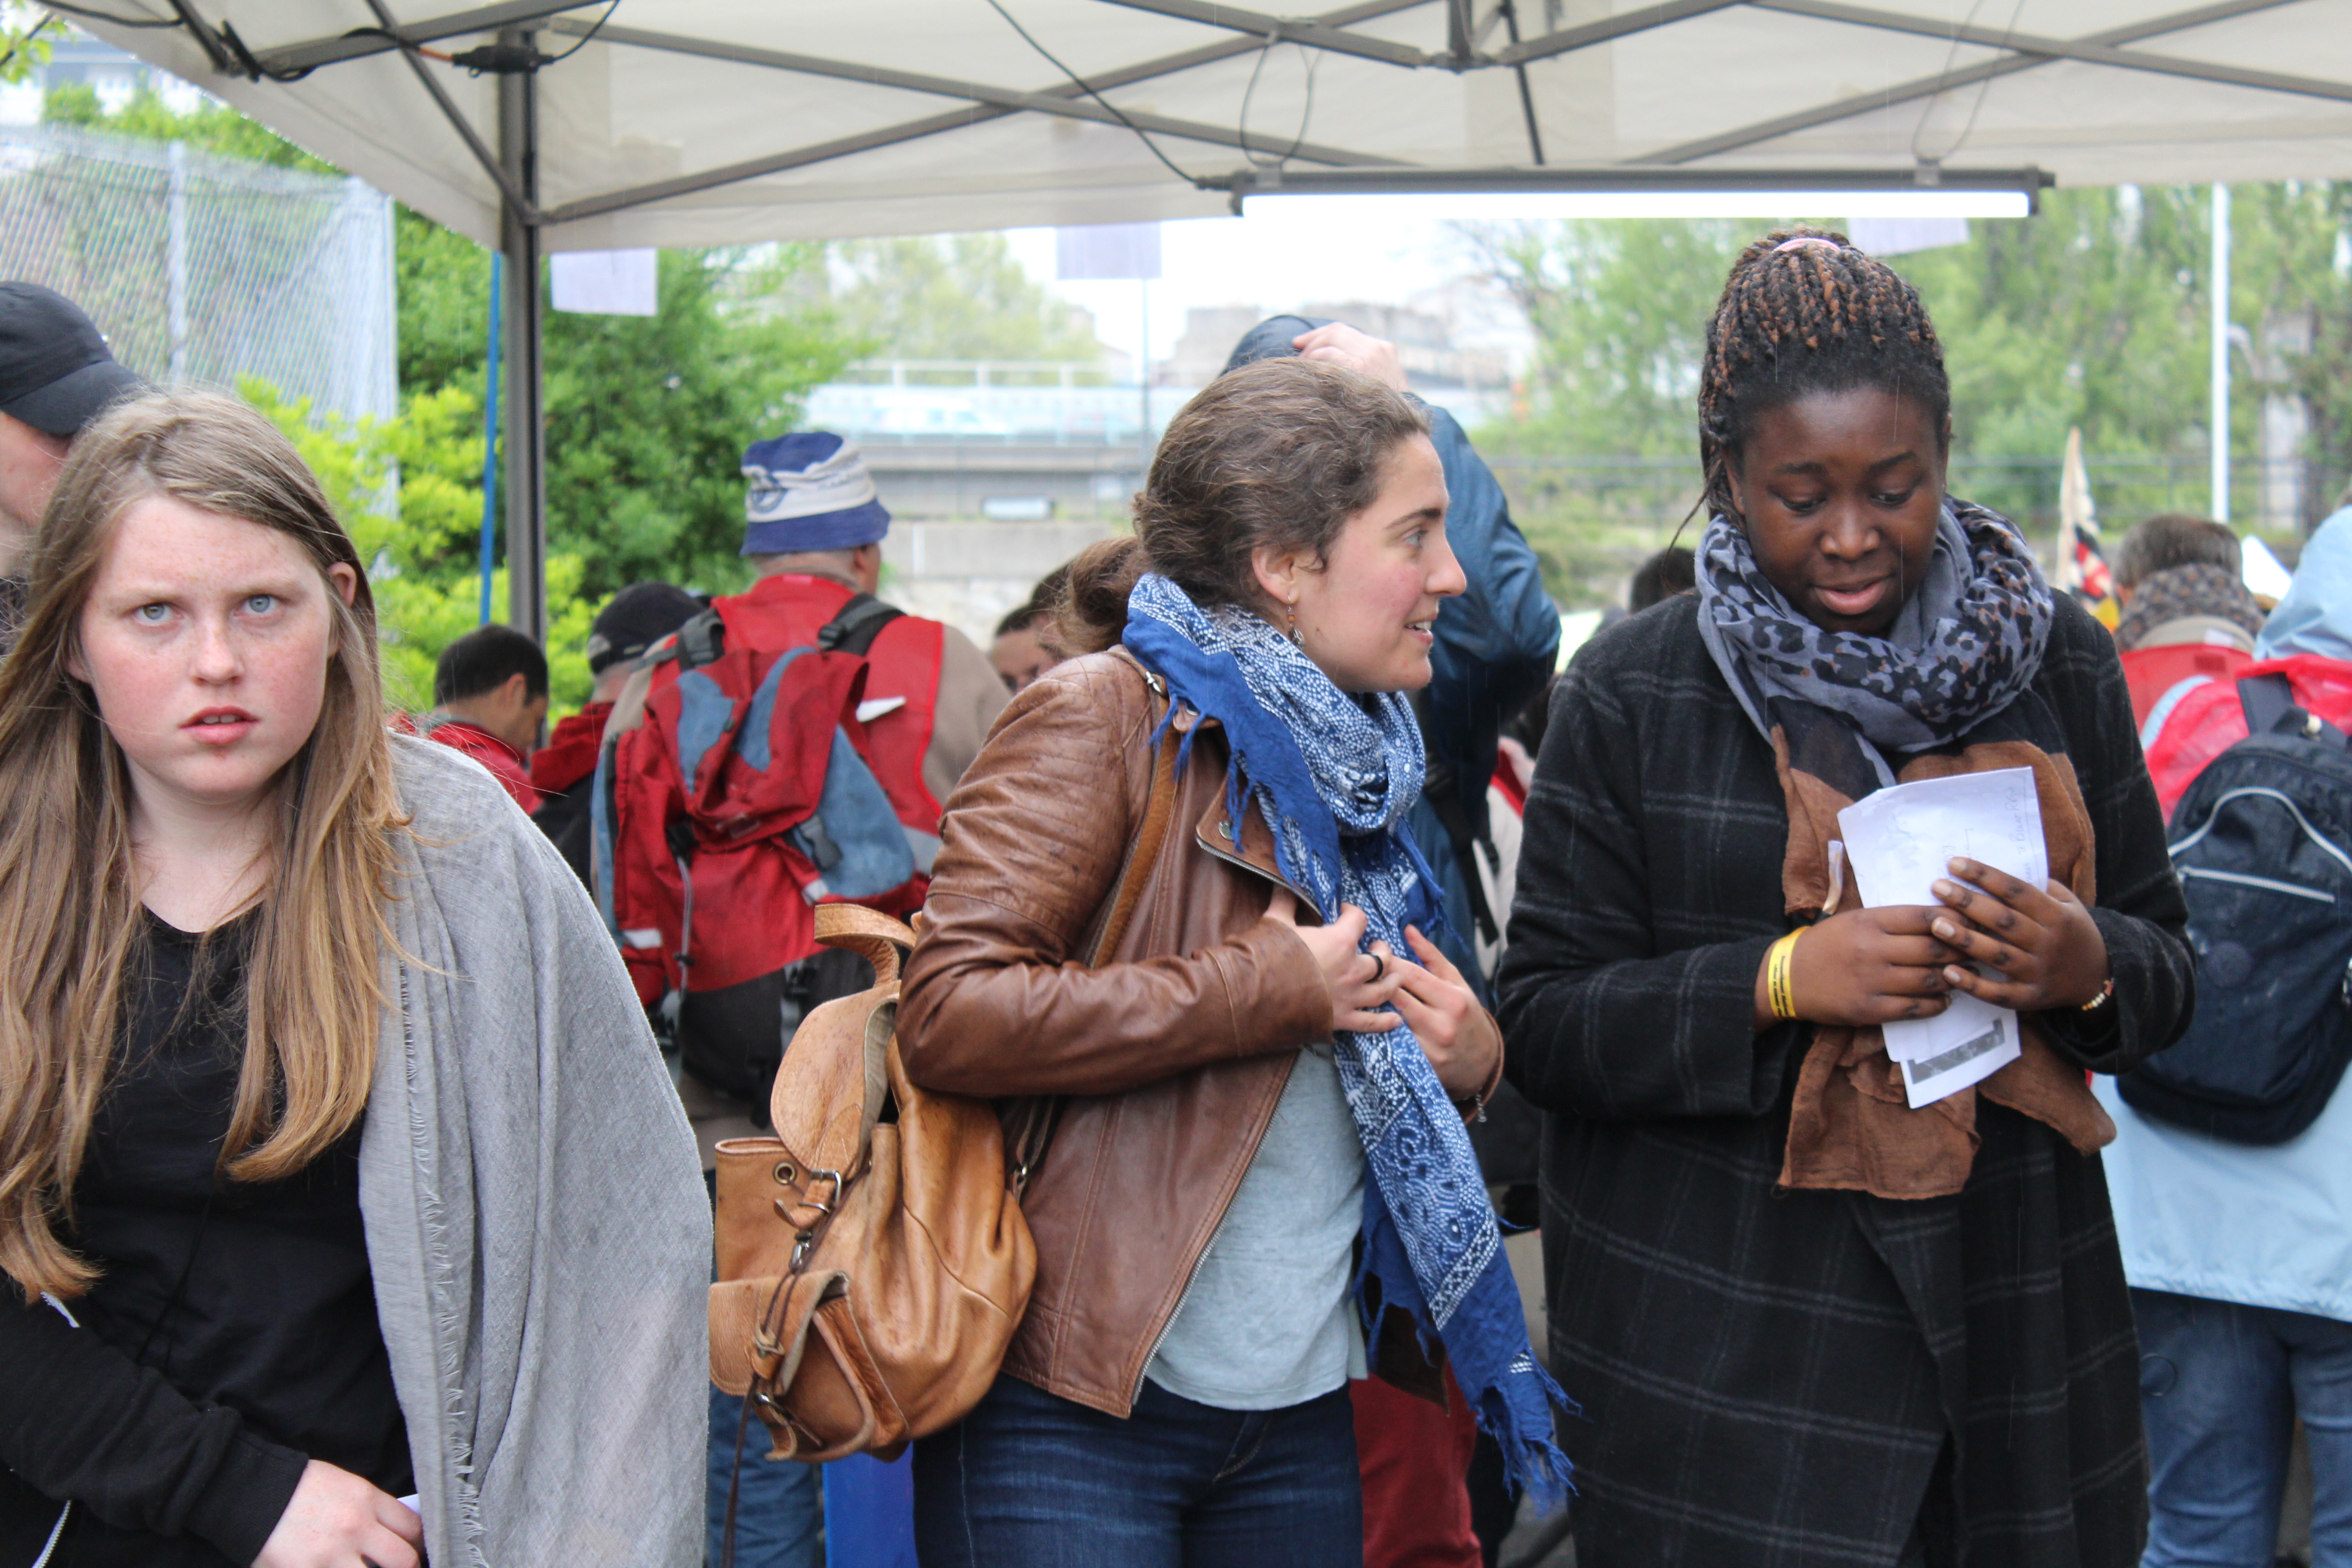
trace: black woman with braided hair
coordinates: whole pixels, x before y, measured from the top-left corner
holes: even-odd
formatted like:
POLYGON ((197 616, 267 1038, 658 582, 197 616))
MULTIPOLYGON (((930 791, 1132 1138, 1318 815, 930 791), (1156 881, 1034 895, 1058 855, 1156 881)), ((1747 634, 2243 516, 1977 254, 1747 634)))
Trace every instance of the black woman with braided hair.
POLYGON ((1709 329, 1698 404, 1709 522, 1696 552, 1697 584, 1588 643, 1558 686, 1531 794, 1500 996, 1511 1079, 1549 1118, 1542 1189, 1552 1369, 1583 1408, 1561 1431, 1580 1493, 1571 1506, 1581 1568, 2124 1568, 2139 1561, 2147 1520, 2137 1348, 2097 1149, 2115 1135, 2084 1076, 2123 1071, 2177 1037, 2192 1000, 2183 911, 2112 639, 2070 598, 2053 595, 2011 522, 1946 492, 1951 402, 1938 340, 1914 289, 1838 235, 1800 230, 1759 239, 1738 257, 1709 329), (1864 908, 1833 844, 1838 809, 1893 783, 2017 766, 2034 770, 2052 879, 2032 886, 1999 868, 1955 859, 1928 906, 1864 908), (1880 1026, 1941 1015, 1959 991, 2011 1011, 1990 1075, 1916 1109, 1880 1026))

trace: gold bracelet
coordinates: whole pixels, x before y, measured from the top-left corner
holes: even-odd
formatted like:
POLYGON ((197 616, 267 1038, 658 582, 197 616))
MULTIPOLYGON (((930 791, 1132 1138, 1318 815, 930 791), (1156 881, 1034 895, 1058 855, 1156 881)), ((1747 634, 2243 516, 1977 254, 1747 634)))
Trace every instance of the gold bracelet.
POLYGON ((1782 1021, 1794 1021, 1798 1016, 1794 1007, 1791 974, 1793 949, 1809 928, 1801 927, 1779 939, 1768 952, 1766 972, 1769 1005, 1774 1018, 1782 1021))

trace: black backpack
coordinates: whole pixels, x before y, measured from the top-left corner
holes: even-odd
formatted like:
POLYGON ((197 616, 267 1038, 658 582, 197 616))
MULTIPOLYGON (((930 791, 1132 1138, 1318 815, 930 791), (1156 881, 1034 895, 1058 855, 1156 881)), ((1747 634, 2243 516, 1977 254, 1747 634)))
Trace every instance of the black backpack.
POLYGON ((2174 811, 2170 853, 2188 903, 2189 938, 2197 963, 2195 1010, 2185 1037, 2118 1080, 2122 1100, 2145 1115, 2227 1141, 2261 1145, 2282 1143, 2303 1132, 2320 1115, 2352 1058, 2352 754, 2344 733, 2299 708, 2284 676, 2269 675, 2238 682, 2250 735, 2212 761, 2192 783, 2174 811))

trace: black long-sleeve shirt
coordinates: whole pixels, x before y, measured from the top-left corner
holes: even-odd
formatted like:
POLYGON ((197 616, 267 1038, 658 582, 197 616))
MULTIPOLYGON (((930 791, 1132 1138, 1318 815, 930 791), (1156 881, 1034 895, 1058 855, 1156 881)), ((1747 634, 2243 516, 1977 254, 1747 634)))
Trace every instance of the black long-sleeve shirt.
POLYGON ((248 921, 224 928, 207 943, 149 916, 142 973, 126 997, 127 1027, 74 1191, 72 1245, 103 1271, 97 1286, 68 1305, 79 1328, 48 1304, 0 1299, 0 1561, 32 1561, 69 1499, 75 1510, 53 1562, 60 1568, 207 1568, 250 1563, 277 1523, 310 1457, 341 1466, 398 1497, 414 1490, 405 1433, 376 1315, 358 1199, 357 1129, 304 1170, 282 1181, 246 1184, 215 1173, 245 1047, 240 999, 248 921))

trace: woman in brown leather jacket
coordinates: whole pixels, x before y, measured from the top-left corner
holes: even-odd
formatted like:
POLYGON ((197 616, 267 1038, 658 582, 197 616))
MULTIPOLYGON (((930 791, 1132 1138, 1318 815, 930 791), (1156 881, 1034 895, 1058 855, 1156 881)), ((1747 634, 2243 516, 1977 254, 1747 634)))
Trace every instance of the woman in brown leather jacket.
POLYGON ((1062 634, 1092 653, 1058 667, 1016 699, 949 805, 921 940, 908 969, 898 1027, 908 1074, 929 1089, 999 1098, 1051 1097, 1055 1132, 1023 1195, 1041 1265, 1032 1302, 993 1389, 963 1424, 917 1446, 917 1541, 925 1567, 1121 1563, 1350 1565, 1361 1563, 1360 1502, 1347 1378, 1442 1343, 1460 1384, 1522 1479, 1547 1489, 1565 1476, 1549 1431, 1554 1388, 1534 1363, 1465 1128, 1499 1077, 1499 1031, 1427 936, 1431 877, 1401 826, 1423 780, 1421 741, 1404 693, 1426 684, 1434 616, 1465 583, 1444 538, 1445 487, 1421 410, 1407 397, 1344 367, 1285 359, 1238 369, 1200 395, 1171 425, 1137 506, 1137 537, 1091 550, 1074 569, 1062 634))

